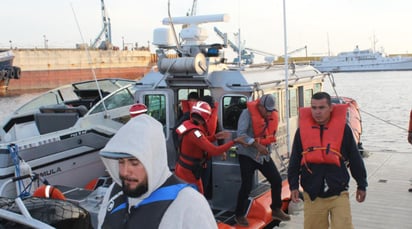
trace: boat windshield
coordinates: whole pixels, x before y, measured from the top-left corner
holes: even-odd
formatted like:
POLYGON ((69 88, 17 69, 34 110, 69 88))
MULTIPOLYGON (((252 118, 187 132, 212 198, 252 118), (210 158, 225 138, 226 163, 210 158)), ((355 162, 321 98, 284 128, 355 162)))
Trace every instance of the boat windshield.
POLYGON ((90 113, 92 114, 104 111, 105 109, 110 110, 115 109, 121 107, 128 106, 134 104, 134 95, 136 88, 132 85, 129 86, 124 88, 116 92, 111 94, 103 99, 103 101, 95 104, 97 105, 93 107, 90 113), (104 105, 103 107, 103 102, 104 102, 105 107, 104 105))
POLYGON ((66 85, 56 89, 44 93, 33 99, 16 110, 13 114, 23 114, 37 111, 40 107, 44 106, 61 105, 69 105, 73 106, 82 105, 78 102, 86 101, 88 104, 93 105, 93 101, 96 97, 100 97, 99 88, 103 97, 117 90, 122 87, 136 82, 137 81, 122 79, 101 79, 103 80, 98 80, 99 86, 96 85, 96 81, 88 81, 66 85))

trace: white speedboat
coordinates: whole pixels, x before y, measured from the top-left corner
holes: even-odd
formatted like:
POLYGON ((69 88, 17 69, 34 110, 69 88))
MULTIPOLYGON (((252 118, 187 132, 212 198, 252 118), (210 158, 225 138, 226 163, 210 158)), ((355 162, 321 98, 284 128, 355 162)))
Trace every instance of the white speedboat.
POLYGON ((17 190, 14 184, 6 184, 5 181, 13 177, 23 175, 25 167, 18 163, 24 161, 28 164, 33 172, 48 180, 51 184, 84 187, 95 178, 105 175, 104 167, 97 153, 123 124, 129 120, 128 108, 134 103, 134 89, 132 85, 136 81, 120 79, 104 79, 96 81, 88 81, 66 85, 44 93, 33 99, 13 112, 11 116, 5 119, 0 129, 0 197, 14 197, 23 190, 17 190))
POLYGON ((369 49, 365 50, 360 50, 357 46, 354 51, 348 52, 341 52, 336 56, 324 57, 319 61, 315 61, 311 64, 320 71, 323 72, 351 72, 374 71, 391 71, 412 70, 412 57, 408 57, 396 56, 390 57, 386 56, 380 52, 375 52, 369 49))

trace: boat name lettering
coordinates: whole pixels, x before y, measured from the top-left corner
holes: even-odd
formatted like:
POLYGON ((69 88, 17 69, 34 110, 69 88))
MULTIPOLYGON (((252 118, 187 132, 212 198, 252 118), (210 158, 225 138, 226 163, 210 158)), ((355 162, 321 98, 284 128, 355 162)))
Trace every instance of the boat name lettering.
POLYGON ((86 130, 82 130, 80 131, 74 132, 69 134, 60 136, 60 138, 61 140, 70 138, 79 136, 87 134, 88 131, 86 130))
POLYGON ((63 170, 59 167, 55 168, 54 168, 40 172, 40 176, 43 177, 55 174, 60 172, 63 170))
POLYGON ((75 132, 70 134, 70 137, 74 137, 86 134, 88 132, 86 130, 82 130, 82 131, 75 132))

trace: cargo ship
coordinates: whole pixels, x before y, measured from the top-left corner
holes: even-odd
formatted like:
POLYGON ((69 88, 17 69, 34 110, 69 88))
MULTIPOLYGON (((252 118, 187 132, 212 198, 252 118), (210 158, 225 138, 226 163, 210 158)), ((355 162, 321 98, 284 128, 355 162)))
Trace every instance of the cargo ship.
POLYGON ((55 88, 70 83, 86 80, 98 79, 111 77, 115 78, 138 79, 151 69, 152 65, 155 61, 154 55, 146 47, 134 50, 118 50, 114 49, 102 50, 98 49, 94 50, 74 49, 17 49, 13 50, 14 58, 14 65, 21 67, 20 79, 1 82, 6 90, 34 90, 55 88))

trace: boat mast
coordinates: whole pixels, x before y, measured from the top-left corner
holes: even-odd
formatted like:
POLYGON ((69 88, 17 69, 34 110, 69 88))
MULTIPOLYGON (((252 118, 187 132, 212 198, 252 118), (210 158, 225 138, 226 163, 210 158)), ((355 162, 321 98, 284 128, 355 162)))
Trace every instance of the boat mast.
POLYGON ((290 151, 291 153, 290 146, 290 134, 289 125, 290 127, 289 120, 289 93, 288 86, 289 88, 288 81, 288 73, 289 69, 288 64, 288 59, 287 42, 287 38, 286 19, 286 5, 285 0, 283 0, 283 4, 284 30, 284 50, 285 56, 284 61, 285 61, 284 65, 285 71, 285 102, 286 110, 285 108, 286 120, 286 132, 287 130, 286 139, 287 153, 290 157, 290 151))

